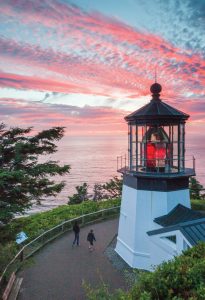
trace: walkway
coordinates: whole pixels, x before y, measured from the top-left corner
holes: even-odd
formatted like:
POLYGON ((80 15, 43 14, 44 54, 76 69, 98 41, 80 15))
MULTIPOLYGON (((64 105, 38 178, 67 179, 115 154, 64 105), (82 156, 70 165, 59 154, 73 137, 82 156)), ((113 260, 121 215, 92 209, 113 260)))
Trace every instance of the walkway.
POLYGON ((35 255, 35 263, 30 267, 26 268, 17 275, 23 278, 23 282, 19 293, 18 300, 77 300, 86 299, 82 283, 84 281, 94 286, 102 281, 109 284, 112 289, 127 287, 125 281, 121 273, 115 269, 108 259, 104 252, 107 246, 111 241, 117 232, 118 224, 118 219, 114 219, 87 226, 81 229, 80 240, 80 247, 72 247, 73 234, 70 232, 46 246, 35 255), (93 228, 97 239, 96 248, 94 252, 89 252, 86 239, 88 231, 93 228))

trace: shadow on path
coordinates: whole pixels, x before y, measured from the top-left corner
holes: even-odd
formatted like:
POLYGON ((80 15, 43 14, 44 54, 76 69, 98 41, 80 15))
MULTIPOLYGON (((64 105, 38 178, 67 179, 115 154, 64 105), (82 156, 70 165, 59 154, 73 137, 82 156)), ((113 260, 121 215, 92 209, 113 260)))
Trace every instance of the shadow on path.
POLYGON ((18 276, 23 277, 23 283, 17 300, 77 300, 86 299, 84 291, 82 287, 82 281, 85 281, 93 286, 93 287, 102 281, 110 285, 111 289, 126 288, 125 280, 121 272, 115 269, 104 253, 106 248, 116 234, 118 227, 118 219, 113 219, 81 228, 80 237, 80 246, 72 248, 73 233, 69 232, 51 243, 47 245, 34 256, 35 262, 32 266, 19 272, 18 276), (94 229, 97 242, 95 244, 95 251, 89 253, 88 244, 86 240, 87 234, 90 229, 94 229))

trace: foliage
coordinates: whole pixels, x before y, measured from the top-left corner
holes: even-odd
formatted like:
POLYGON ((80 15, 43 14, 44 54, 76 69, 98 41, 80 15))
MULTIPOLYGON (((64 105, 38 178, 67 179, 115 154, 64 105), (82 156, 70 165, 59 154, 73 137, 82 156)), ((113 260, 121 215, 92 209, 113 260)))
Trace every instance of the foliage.
MULTIPOLYGON (((199 243, 198 245, 188 250, 171 261, 165 262, 157 267, 154 272, 142 272, 137 274, 138 280, 134 285, 130 291, 121 293, 121 299, 144 300, 153 300, 157 299, 162 300, 182 300, 184 299, 201 300, 205 299, 205 243, 199 243)), ((114 294, 110 295, 104 285, 100 288, 87 290, 88 299, 92 300, 97 299, 95 296, 103 294, 103 300, 118 299, 113 297, 114 294)))
POLYGON ((69 200, 68 204, 78 204, 83 202, 87 200, 88 200, 88 187, 87 183, 84 183, 80 186, 76 186, 77 193, 72 196, 68 196, 69 200))
POLYGON ((9 260, 13 257, 14 257, 18 250, 18 248, 17 244, 13 243, 14 242, 10 242, 5 245, 0 244, 0 272, 2 272, 9 260))
POLYGON ((194 199, 199 199, 201 198, 200 193, 201 189, 203 189, 203 187, 200 183, 196 178, 197 177, 190 177, 189 185, 190 191, 190 197, 194 199))
POLYGON ((95 201, 99 201, 102 199, 107 199, 112 198, 121 197, 122 191, 122 184, 123 186, 122 178, 118 178, 117 176, 112 177, 107 183, 103 184, 95 184, 93 190, 93 200, 95 201))
POLYGON ((83 283, 83 288, 85 289, 86 295, 87 296, 89 300, 111 300, 128 300, 131 298, 128 298, 125 292, 120 289, 117 289, 112 295, 110 292, 109 286, 104 283, 103 283, 94 289, 96 290, 94 292, 90 285, 84 282, 83 283))
POLYGON ((172 261, 166 262, 162 264, 156 268, 155 272, 151 273, 146 273, 142 274, 137 285, 133 289, 131 292, 133 299, 140 299, 139 295, 143 292, 146 292, 150 294, 150 299, 190 299, 205 299, 205 244, 201 243, 193 248, 185 252, 184 255, 177 257, 172 261), (201 298, 200 294, 204 296, 201 298), (204 289, 204 293, 202 292, 204 289))
POLYGON ((15 213, 23 213, 26 209, 30 207, 33 201, 38 201, 42 200, 44 196, 56 196, 63 188, 66 183, 62 182, 56 183, 50 178, 56 175, 62 175, 69 172, 70 167, 67 165, 59 166, 57 161, 53 161, 49 160, 41 164, 38 160, 42 155, 49 155, 57 151, 57 147, 54 143, 63 137, 64 129, 63 127, 55 127, 38 133, 32 136, 28 136, 33 131, 31 127, 24 129, 18 127, 7 130, 5 124, 0 124, 0 222, 7 223, 13 218, 15 213))
POLYGON ((17 233, 23 231, 27 234, 28 238, 26 243, 30 241, 45 231, 65 221, 82 215, 82 209, 84 214, 86 214, 107 208, 109 208, 120 205, 120 199, 114 199, 110 200, 102 201, 97 203, 92 201, 87 201, 83 203, 75 205, 63 205, 49 211, 35 214, 27 217, 23 217, 13 220, 8 224, 0 229, 0 242, 1 240, 0 256, 3 260, 0 260, 0 271, 3 266, 11 260, 13 256, 15 251, 6 251, 9 249, 17 249, 15 242, 14 243, 17 233))
POLYGON ((95 184, 93 188, 93 201, 99 201, 103 199, 106 199, 107 198, 104 192, 103 185, 99 184, 95 184))
POLYGON ((22 217, 14 220, 10 223, 3 227, 0 231, 0 239, 3 244, 7 242, 15 239, 16 234, 23 230, 26 233, 30 240, 34 238, 43 232, 63 222, 63 221, 71 219, 82 215, 82 209, 85 215, 86 214, 100 210, 120 205, 120 199, 114 199, 110 200, 103 201, 96 203, 92 201, 87 201, 84 203, 73 205, 71 206, 63 205, 53 209, 45 212, 39 213, 26 217, 22 217))
POLYGON ((121 197, 122 191, 122 187, 123 183, 121 178, 119 178, 116 176, 114 177, 109 181, 103 185, 103 188, 106 192, 107 197, 112 198, 121 197))
MULTIPOLYGON (((104 199, 112 199, 116 198, 121 197, 122 191, 122 179, 116 176, 112 178, 106 183, 104 184, 95 184, 93 188, 92 199, 94 201, 100 201, 104 199)), ((76 204, 81 203, 89 199, 88 192, 88 187, 87 183, 82 183, 84 184, 80 186, 76 186, 77 193, 76 193, 72 196, 67 197, 69 198, 68 204, 76 204)))
POLYGON ((205 200, 203 199, 191 199, 191 205, 192 209, 197 210, 204 211, 205 213, 205 200))

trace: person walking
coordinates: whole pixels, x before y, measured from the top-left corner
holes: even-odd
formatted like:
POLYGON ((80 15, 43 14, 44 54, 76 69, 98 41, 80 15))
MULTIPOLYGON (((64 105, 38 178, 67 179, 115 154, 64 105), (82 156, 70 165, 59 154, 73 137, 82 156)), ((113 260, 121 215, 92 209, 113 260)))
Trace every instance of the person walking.
POLYGON ((93 231, 92 228, 88 234, 87 239, 87 240, 89 243, 89 250, 90 252, 94 250, 94 247, 93 242, 97 240, 96 239, 93 231))
POLYGON ((78 247, 80 244, 79 245, 79 240, 80 228, 76 220, 73 227, 74 236, 74 240, 72 246, 73 247, 76 243, 78 247))

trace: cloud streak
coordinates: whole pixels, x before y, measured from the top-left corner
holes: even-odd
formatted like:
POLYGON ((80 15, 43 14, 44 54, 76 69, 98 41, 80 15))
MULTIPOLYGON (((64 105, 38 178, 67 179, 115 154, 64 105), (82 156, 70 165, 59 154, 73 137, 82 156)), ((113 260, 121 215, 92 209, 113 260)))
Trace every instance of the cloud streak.
POLYGON ((6 69, 2 69, 1 87, 27 88, 69 93, 87 93, 114 97, 124 96, 132 98, 149 94, 149 86, 153 81, 154 67, 158 63, 158 79, 166 88, 166 94, 167 98, 176 97, 188 98, 186 94, 191 92, 198 94, 205 83, 205 62, 200 54, 194 54, 174 46, 160 37, 149 33, 141 32, 113 18, 109 18, 98 13, 88 13, 78 7, 54 1, 19 1, 9 0, 1 5, 0 12, 6 16, 22 22, 31 29, 40 26, 43 32, 47 32, 37 44, 32 44, 5 38, 0 38, 0 58, 25 67, 25 73, 26 74, 13 73, 7 74, 6 69), (28 69, 36 68, 44 71, 38 76, 32 76, 26 73, 28 69))
MULTIPOLYGON (((0 116, 5 123, 26 126, 32 124, 38 128, 56 125, 68 127, 68 134, 81 134, 87 132, 94 135, 94 132, 110 134, 110 128, 115 132, 126 131, 126 125, 123 119, 130 107, 144 104, 143 101, 150 98, 149 86, 154 82, 154 69, 157 64, 158 81, 163 85, 162 97, 170 104, 190 114, 192 119, 188 126, 205 123, 204 91, 205 81, 205 60, 201 49, 197 52, 195 47, 193 52, 191 47, 180 48, 178 43, 173 43, 158 35, 132 27, 113 17, 109 17, 96 12, 88 12, 79 7, 54 0, 37 1, 25 0, 7 0, 0 4, 0 15, 3 21, 0 30, 0 88, 9 89, 43 91, 42 101, 32 102, 33 98, 28 99, 5 98, 0 99, 0 116), (54 93, 61 93, 58 97, 54 93)), ((181 7, 177 12, 177 19, 182 13, 181 7)), ((190 19, 195 18, 190 13, 190 19)), ((163 9, 168 9, 166 4, 163 9)))
POLYGON ((106 107, 95 107, 85 106, 81 108, 76 106, 57 104, 47 104, 40 102, 29 102, 21 99, 3 98, 0 101, 0 113, 1 121, 14 126, 30 126, 31 124, 38 130, 54 126, 63 126, 67 127, 67 135, 74 135, 78 134, 81 135, 84 133, 95 134, 96 131, 99 131, 103 134, 111 134, 110 130, 110 126, 112 126, 114 132, 120 132, 125 130, 126 126, 123 121, 124 111, 119 111, 119 110, 106 107))

